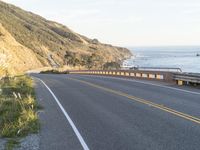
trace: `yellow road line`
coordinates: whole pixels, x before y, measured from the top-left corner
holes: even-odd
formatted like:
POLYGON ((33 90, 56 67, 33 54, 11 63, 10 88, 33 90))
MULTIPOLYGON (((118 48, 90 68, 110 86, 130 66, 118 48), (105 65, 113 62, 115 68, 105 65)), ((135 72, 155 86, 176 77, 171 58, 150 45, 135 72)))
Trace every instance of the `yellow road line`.
POLYGON ((175 110, 164 106, 159 104, 154 103, 150 101, 139 98, 122 92, 120 91, 115 90, 108 88, 98 85, 94 84, 93 83, 81 80, 72 78, 69 78, 69 79, 79 82, 83 83, 96 88, 101 89, 108 92, 121 96, 128 98, 135 101, 139 102, 143 104, 149 105, 155 108, 157 108, 164 111, 180 117, 193 122, 200 124, 200 118, 195 117, 175 110))

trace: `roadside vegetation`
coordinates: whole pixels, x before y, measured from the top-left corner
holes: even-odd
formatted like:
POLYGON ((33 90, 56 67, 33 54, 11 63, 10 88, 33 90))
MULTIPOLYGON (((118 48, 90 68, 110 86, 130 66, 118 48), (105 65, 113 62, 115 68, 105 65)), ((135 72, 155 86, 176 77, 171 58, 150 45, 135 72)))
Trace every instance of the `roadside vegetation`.
POLYGON ((103 69, 108 70, 114 70, 122 68, 121 67, 119 63, 115 62, 108 62, 103 65, 103 69))
POLYGON ((0 81, 0 134, 1 138, 3 138, 7 139, 6 149, 8 149, 8 150, 13 148, 17 145, 20 138, 32 133, 37 133, 39 130, 39 122, 37 114, 37 109, 38 111, 39 107, 35 100, 35 95, 33 86, 33 82, 31 78, 26 76, 19 76, 17 77, 11 77, 13 78, 6 77, 0 81))
POLYGON ((94 53, 93 53, 90 55, 78 55, 75 53, 66 51, 64 58, 65 56, 65 60, 66 64, 74 67, 77 66, 83 66, 88 69, 95 68, 100 65, 97 63, 99 63, 101 59, 100 56, 94 53))
POLYGON ((62 71, 54 69, 50 70, 42 71, 39 73, 44 74, 68 74, 70 72, 66 71, 62 71))

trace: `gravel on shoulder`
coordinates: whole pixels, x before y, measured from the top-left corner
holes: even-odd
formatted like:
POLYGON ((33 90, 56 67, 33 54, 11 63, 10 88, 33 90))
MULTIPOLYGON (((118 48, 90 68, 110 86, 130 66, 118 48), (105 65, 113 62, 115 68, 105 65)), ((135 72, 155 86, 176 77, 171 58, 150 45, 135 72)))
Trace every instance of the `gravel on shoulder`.
POLYGON ((16 146, 18 147, 13 150, 39 150, 40 139, 39 134, 33 134, 31 135, 30 135, 20 140, 20 142, 19 146, 16 146))
POLYGON ((5 150, 5 148, 6 140, 2 139, 0 139, 0 150, 5 150))

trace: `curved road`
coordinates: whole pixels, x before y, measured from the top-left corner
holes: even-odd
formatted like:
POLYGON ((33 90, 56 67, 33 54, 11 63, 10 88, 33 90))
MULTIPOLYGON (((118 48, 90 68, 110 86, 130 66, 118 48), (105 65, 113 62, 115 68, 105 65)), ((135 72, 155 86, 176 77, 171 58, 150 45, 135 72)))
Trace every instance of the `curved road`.
POLYGON ((67 75, 57 75, 33 74, 36 84, 36 91, 39 103, 44 107, 44 112, 40 114, 40 117, 42 125, 40 134, 41 136, 40 150, 61 150, 68 149, 77 150, 81 149, 102 150, 199 150, 200 146, 200 91, 197 89, 181 89, 153 82, 109 77, 95 76, 67 75))

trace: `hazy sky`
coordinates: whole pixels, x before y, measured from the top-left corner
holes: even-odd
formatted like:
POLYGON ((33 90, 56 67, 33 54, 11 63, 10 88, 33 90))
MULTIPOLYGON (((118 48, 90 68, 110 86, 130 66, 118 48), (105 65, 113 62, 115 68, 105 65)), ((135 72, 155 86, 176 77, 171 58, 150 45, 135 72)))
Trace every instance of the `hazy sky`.
POLYGON ((91 38, 98 38, 101 42, 105 42, 117 45, 128 46, 149 46, 172 45, 200 45, 200 0, 3 0, 11 3, 38 14, 48 19, 57 21, 66 25, 75 31, 91 38))

